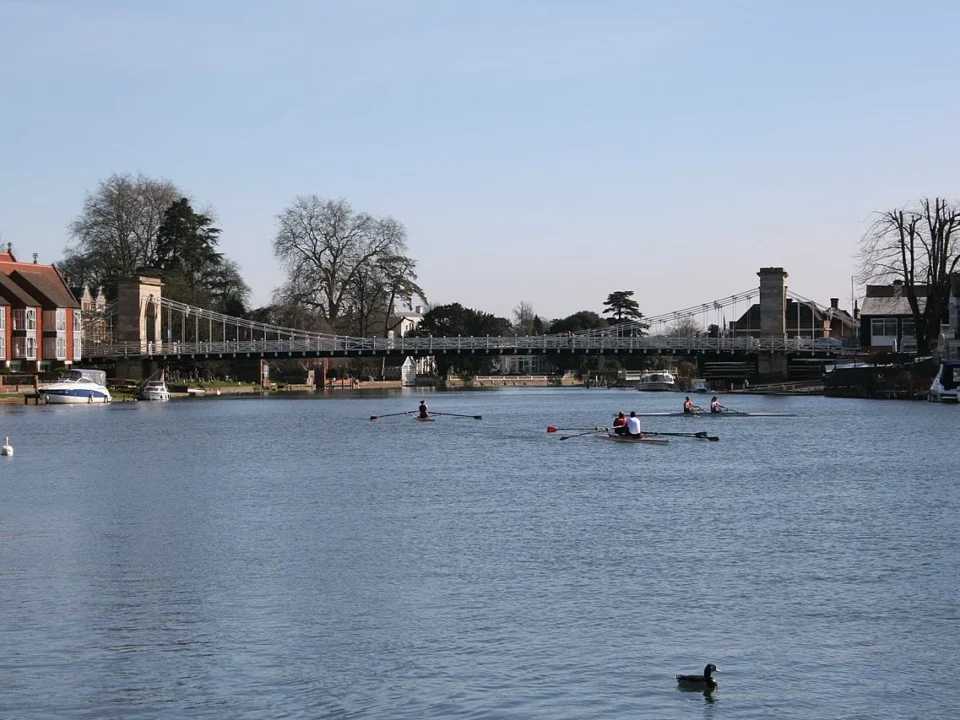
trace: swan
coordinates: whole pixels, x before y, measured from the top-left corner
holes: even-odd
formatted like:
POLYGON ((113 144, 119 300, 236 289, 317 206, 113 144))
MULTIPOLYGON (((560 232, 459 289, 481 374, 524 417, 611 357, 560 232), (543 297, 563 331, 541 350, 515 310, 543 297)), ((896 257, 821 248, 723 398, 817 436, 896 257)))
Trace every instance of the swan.
POLYGON ((5 437, 3 446, 0 449, 0 455, 5 456, 13 456, 14 452, 13 447, 9 443, 9 437, 5 437))

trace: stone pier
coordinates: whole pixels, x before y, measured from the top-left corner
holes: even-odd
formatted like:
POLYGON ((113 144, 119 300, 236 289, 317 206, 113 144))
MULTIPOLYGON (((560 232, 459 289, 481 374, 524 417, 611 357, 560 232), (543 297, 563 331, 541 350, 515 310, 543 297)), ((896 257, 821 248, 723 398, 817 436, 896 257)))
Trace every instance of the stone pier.
MULTIPOLYGON (((762 338, 785 338, 786 326, 785 318, 786 306, 786 280, 788 273, 781 267, 764 267, 757 273, 760 279, 759 295, 760 329, 762 338)), ((758 359, 758 374, 766 380, 777 379, 788 379, 788 362, 785 354, 761 353, 758 359)))
MULTIPOLYGON (((118 310, 116 333, 116 342, 121 343, 128 343, 135 354, 147 354, 149 346, 162 342, 160 303, 162 295, 162 283, 159 278, 139 276, 119 278, 117 290, 118 310)), ((151 362, 138 360, 118 364, 117 370, 118 376, 138 380, 149 375, 156 368, 151 362)))

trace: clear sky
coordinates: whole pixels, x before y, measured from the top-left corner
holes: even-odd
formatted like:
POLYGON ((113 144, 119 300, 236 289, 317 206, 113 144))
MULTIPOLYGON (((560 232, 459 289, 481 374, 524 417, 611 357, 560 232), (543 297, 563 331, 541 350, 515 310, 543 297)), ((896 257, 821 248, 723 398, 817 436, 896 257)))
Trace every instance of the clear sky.
POLYGON ((276 215, 300 193, 347 198, 356 208, 403 221, 431 304, 454 302, 506 316, 522 300, 547 319, 593 308, 613 290, 633 290, 645 315, 668 312, 757 287, 760 266, 784 266, 790 289, 825 304, 834 296, 849 308, 856 247, 873 211, 905 204, 924 195, 959 196, 960 134, 958 91, 960 3, 859 1, 645 2, 638 0, 418 0, 242 1, 0 0, 0 234, 24 258, 37 251, 42 263, 59 261, 86 192, 114 172, 169 178, 218 218, 222 250, 239 264, 259 306, 284 279, 271 251, 276 215))

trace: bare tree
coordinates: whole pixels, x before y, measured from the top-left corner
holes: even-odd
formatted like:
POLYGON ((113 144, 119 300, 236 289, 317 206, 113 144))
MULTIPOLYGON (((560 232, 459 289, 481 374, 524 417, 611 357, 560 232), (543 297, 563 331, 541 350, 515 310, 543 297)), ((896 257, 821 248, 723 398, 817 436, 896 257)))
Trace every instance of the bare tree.
POLYGON ((70 224, 69 229, 76 244, 65 249, 64 270, 75 276, 77 281, 99 285, 110 277, 135 274, 139 268, 151 265, 154 259, 158 232, 167 208, 183 194, 173 183, 165 179, 155 180, 142 175, 116 174, 99 183, 96 191, 86 194, 81 214, 70 224))
POLYGON ((337 329, 342 317, 349 308, 351 291, 356 292, 363 273, 376 274, 378 263, 386 263, 388 258, 404 258, 408 278, 416 263, 405 257, 406 233, 402 224, 389 217, 378 217, 356 212, 346 200, 326 200, 314 195, 296 197, 294 204, 278 215, 279 230, 273 242, 274 253, 288 274, 287 282, 276 292, 278 299, 303 305, 319 312, 333 330, 337 329))
POLYGON ((691 338, 700 336, 703 332, 703 329, 699 322, 692 316, 684 316, 680 318, 668 328, 665 334, 670 337, 684 337, 691 338))
POLYGON ((513 326, 515 331, 519 334, 528 336, 534 334, 534 323, 536 316, 532 303, 521 301, 513 310, 513 315, 514 319, 513 326))
POLYGON ((861 240, 858 256, 861 282, 902 280, 904 293, 912 310, 919 354, 928 354, 937 341, 949 298, 950 274, 956 270, 960 256, 960 245, 957 232, 960 227, 960 203, 938 198, 923 198, 912 206, 875 213, 875 219, 861 240), (920 300, 926 298, 922 308, 920 300))

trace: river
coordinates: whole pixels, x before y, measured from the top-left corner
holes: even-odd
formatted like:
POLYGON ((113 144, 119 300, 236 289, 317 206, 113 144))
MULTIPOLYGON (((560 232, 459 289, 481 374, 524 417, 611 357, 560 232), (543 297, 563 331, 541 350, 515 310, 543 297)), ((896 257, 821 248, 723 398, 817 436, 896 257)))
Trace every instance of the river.
POLYGON ((747 411, 795 413, 781 418, 644 418, 644 428, 669 432, 710 431, 720 442, 676 438, 667 446, 629 446, 585 436, 562 441, 545 428, 608 425, 616 411, 678 410, 683 397, 625 390, 541 389, 216 399, 86 406, 0 406, 0 436, 9 436, 16 455, 0 461, 0 718, 771 718, 956 718, 953 664, 960 655, 959 408, 929 403, 728 395, 725 404, 747 411), (716 693, 679 691, 674 674, 700 672, 708 661, 722 669, 716 693), (482 420, 441 415, 433 424, 386 414, 413 410, 423 397, 434 411, 481 415, 482 420))

